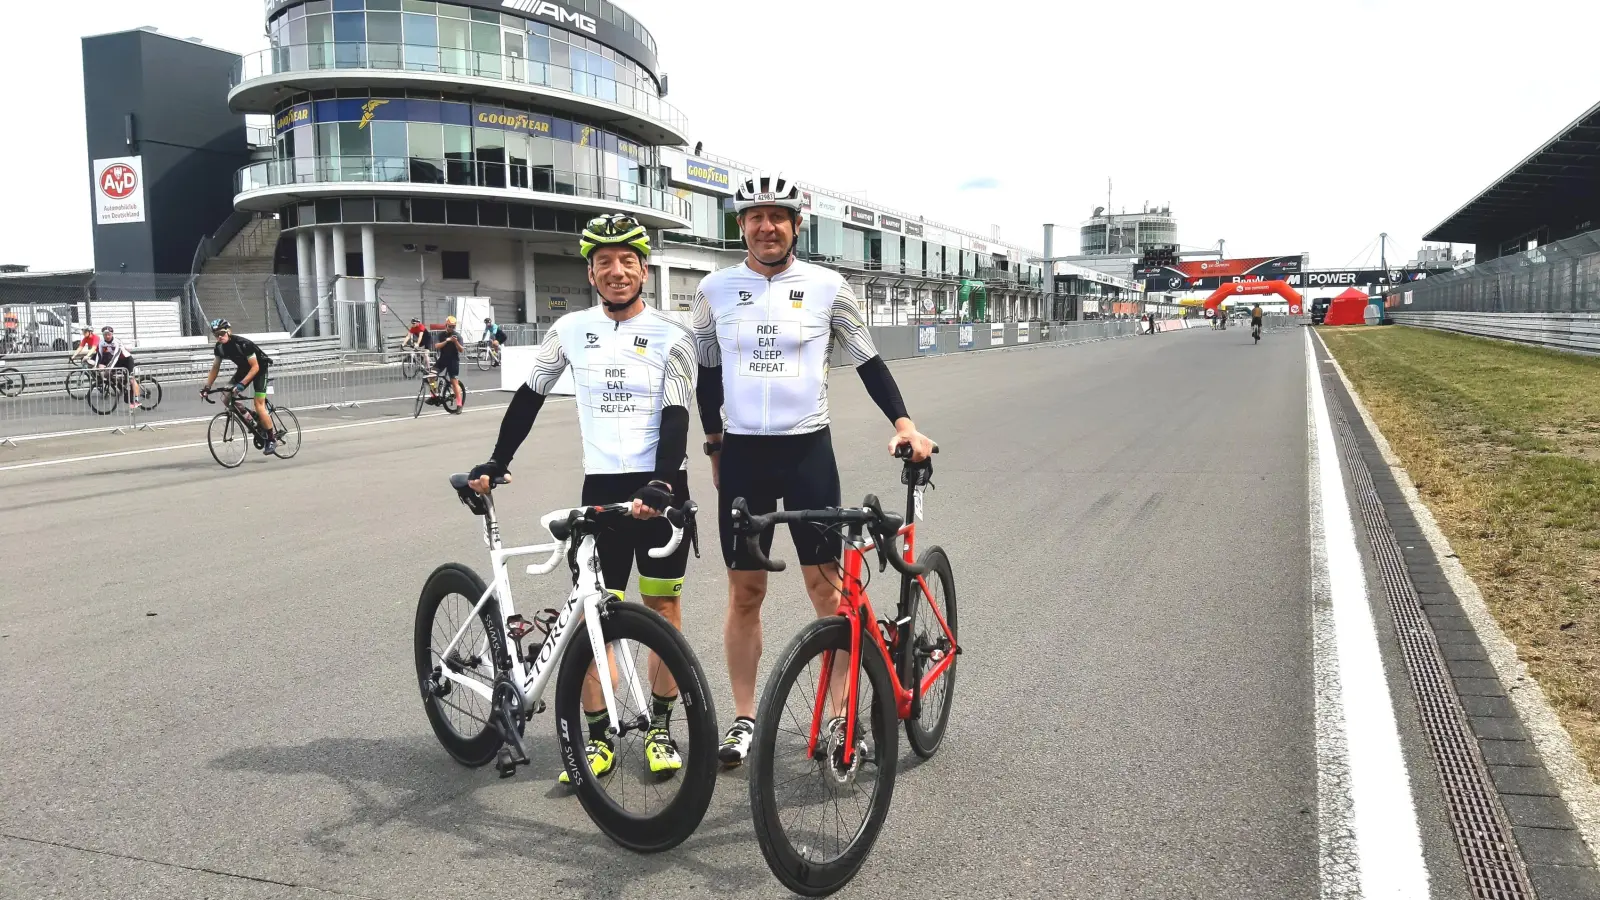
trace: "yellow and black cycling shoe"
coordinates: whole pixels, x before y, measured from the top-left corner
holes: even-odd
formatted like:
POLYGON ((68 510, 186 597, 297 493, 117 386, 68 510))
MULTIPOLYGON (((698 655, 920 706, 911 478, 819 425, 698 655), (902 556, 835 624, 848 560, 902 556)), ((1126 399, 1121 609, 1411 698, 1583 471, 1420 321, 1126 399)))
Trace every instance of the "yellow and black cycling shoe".
MULTIPOLYGON (((599 739, 590 739, 586 746, 586 755, 589 768, 593 775, 597 777, 606 775, 613 768, 615 755, 614 750, 609 742, 599 739)), ((558 783, 565 785, 570 784, 569 774, 563 769, 558 779, 558 783)))
POLYGON ((683 766, 682 758, 676 744, 666 728, 653 728, 647 734, 645 744, 645 757, 650 772, 663 778, 669 777, 683 766))

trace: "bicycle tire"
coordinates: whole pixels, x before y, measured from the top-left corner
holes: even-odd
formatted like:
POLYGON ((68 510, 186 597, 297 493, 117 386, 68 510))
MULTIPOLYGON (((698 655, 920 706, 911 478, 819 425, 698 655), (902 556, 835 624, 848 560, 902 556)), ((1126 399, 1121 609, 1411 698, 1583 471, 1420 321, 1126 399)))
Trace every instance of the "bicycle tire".
POLYGON ((708 809, 715 789, 718 739, 715 709, 701 665, 681 633, 659 614, 640 604, 606 601, 600 619, 602 638, 607 644, 625 640, 643 646, 664 663, 679 687, 677 710, 689 742, 683 768, 670 777, 679 783, 676 795, 651 815, 637 815, 617 803, 607 785, 615 785, 620 796, 636 772, 624 770, 644 761, 642 747, 637 757, 624 747, 617 752, 613 770, 602 779, 591 775, 584 750, 588 731, 581 700, 582 686, 594 660, 587 621, 578 629, 563 658, 556 683, 555 708, 563 764, 582 806, 600 830, 624 847, 639 853, 662 852, 678 845, 695 831, 708 809))
POLYGON ((65 391, 71 399, 84 399, 90 386, 90 379, 87 372, 80 368, 75 368, 67 374, 65 381, 65 391))
POLYGON ((402 357, 401 366, 401 373, 403 378, 408 380, 415 377, 420 371, 418 365, 414 356, 409 353, 402 357))
POLYGON ((145 411, 153 411, 159 404, 162 398, 162 389, 158 380, 152 376, 139 376, 137 380, 141 391, 141 409, 145 411))
POLYGON ((488 371, 491 367, 490 353, 486 350, 480 350, 476 355, 475 362, 480 371, 488 371))
POLYGON ((216 414, 209 423, 207 434, 207 445, 215 461, 224 468, 233 469, 241 465, 249 451, 251 444, 249 433, 224 410, 216 414), (237 448, 236 459, 233 449, 237 448))
POLYGON ((441 379, 440 391, 441 403, 442 408, 448 413, 453 414, 457 413, 460 408, 456 400, 455 387, 447 381, 441 379))
POLYGON ((429 393, 427 381, 425 380, 419 385, 419 389, 415 404, 414 419, 419 417, 423 409, 429 393))
MULTIPOLYGON (((956 668, 959 658, 955 658, 935 684, 935 690, 942 686, 942 692, 928 695, 934 698, 932 704, 923 699, 919 715, 904 720, 908 743, 920 758, 929 758, 937 752, 947 727, 953 702, 956 668)), ((920 555, 918 562, 933 569, 925 578, 937 599, 942 591, 944 609, 939 611, 959 643, 956 595, 953 574, 946 552, 939 546, 929 548, 920 555), (929 579, 937 579, 937 586, 929 579)), ((907 650, 915 654, 918 646, 919 626, 926 626, 935 641, 944 638, 943 631, 929 607, 929 601, 918 588, 913 588, 915 600, 912 612, 911 645, 907 650)), ((916 656, 912 667, 913 683, 905 686, 917 692, 921 680, 922 663, 916 656)))
POLYGON ((99 415, 108 415, 114 412, 119 402, 123 387, 116 379, 107 377, 100 380, 89 388, 86 399, 88 404, 92 411, 99 415))
POLYGON ((0 395, 13 398, 18 396, 26 389, 26 376, 21 371, 11 367, 0 369, 0 395))
MULTIPOLYGON (((448 754, 463 766, 478 768, 493 760, 505 739, 489 720, 490 703, 476 694, 456 687, 444 694, 436 694, 432 686, 435 653, 433 647, 435 617, 441 603, 448 597, 458 595, 467 599, 466 611, 488 590, 481 577, 468 566, 448 562, 436 568, 427 579, 419 597, 414 632, 414 652, 417 676, 426 715, 437 739, 448 754), (444 699, 458 691, 481 702, 483 713, 475 730, 468 735, 449 721, 444 707, 459 709, 456 705, 443 703, 444 699)), ((499 622, 498 598, 490 598, 479 612, 480 624, 488 638, 493 677, 486 678, 490 685, 506 670, 504 663, 509 663, 509 649, 504 646, 506 635, 499 622)), ((453 627, 442 640, 446 643, 454 633, 453 627)), ((471 668, 478 669, 482 663, 474 663, 471 668)))
POLYGON ((276 435, 276 446, 273 454, 281 459, 291 459, 297 455, 301 445, 301 431, 297 416, 291 409, 269 408, 269 415, 273 422, 276 435))
POLYGON ((777 803, 774 763, 777 738, 783 728, 789 690, 817 655, 835 650, 835 664, 849 665, 850 625, 845 618, 836 616, 815 620, 800 631, 783 652, 767 682, 758 711, 749 790, 757 839, 765 860, 775 877, 793 892, 807 896, 823 896, 839 890, 858 873, 881 830, 891 804, 898 761, 898 732, 892 677, 882 658, 864 638, 860 657, 864 676, 872 687, 874 706, 872 720, 877 776, 866 815, 858 831, 831 861, 816 862, 803 857, 786 832, 777 803))

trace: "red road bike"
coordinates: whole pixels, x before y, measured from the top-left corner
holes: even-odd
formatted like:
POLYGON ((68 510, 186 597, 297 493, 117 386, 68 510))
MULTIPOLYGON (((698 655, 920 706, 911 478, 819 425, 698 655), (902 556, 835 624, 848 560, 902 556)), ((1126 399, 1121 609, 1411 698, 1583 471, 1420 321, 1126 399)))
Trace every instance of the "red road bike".
POLYGON ((934 545, 915 557, 915 527, 932 474, 931 461, 906 462, 901 472, 908 496, 905 518, 883 511, 877 497, 868 494, 860 508, 779 511, 752 516, 743 497, 732 503, 734 529, 755 561, 770 572, 786 567, 762 553, 758 535, 777 524, 809 523, 818 528, 842 529, 841 598, 837 614, 808 623, 781 654, 765 688, 758 711, 750 791, 758 841, 771 871, 788 889, 810 897, 829 894, 844 886, 859 870, 884 823, 892 798, 898 760, 897 723, 904 720, 908 742, 923 759, 936 753, 949 722, 958 654, 956 597, 950 563, 944 550, 934 545), (867 588, 872 573, 866 555, 876 549, 879 573, 892 566, 902 577, 895 619, 880 619, 869 602, 867 588), (903 536, 904 552, 894 544, 903 536))

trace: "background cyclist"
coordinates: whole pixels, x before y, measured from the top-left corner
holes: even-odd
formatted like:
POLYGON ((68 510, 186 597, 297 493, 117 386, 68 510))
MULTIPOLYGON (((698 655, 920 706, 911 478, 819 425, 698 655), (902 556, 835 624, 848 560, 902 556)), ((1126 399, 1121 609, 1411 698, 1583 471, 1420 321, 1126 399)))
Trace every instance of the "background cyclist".
MULTIPOLYGON (((643 601, 677 628, 681 627, 681 594, 690 543, 686 538, 674 554, 659 560, 646 553, 670 540, 671 528, 658 514, 689 499, 686 466, 690 398, 694 389, 694 345, 687 327, 644 304, 641 298, 650 248, 647 230, 626 214, 591 219, 581 236, 580 252, 588 262, 588 277, 602 301, 598 306, 566 313, 552 326, 540 346, 529 381, 518 389, 505 413, 491 459, 471 470, 472 487, 482 493, 491 489, 493 476, 506 476, 513 455, 529 431, 547 395, 567 366, 572 366, 584 453, 583 506, 633 501, 633 519, 617 523, 595 537, 605 587, 622 600, 635 561, 643 601)), ((652 723, 645 742, 646 765, 653 774, 667 775, 683 767, 680 753, 670 734, 670 721, 678 690, 665 666, 651 665, 652 723)), ((601 776, 614 766, 614 749, 607 735, 608 721, 601 686, 591 672, 582 696, 590 731, 586 753, 591 770, 601 776)))
POLYGON ((69 356, 69 362, 77 362, 80 358, 85 359, 96 355, 99 339, 91 327, 85 326, 82 330, 82 335, 80 343, 69 356))
POLYGON ((434 343, 434 335, 419 318, 413 317, 410 321, 406 337, 402 343, 402 349, 416 348, 421 351, 423 368, 431 368, 431 362, 429 351, 434 343))
POLYGON ((1263 311, 1261 306, 1258 301, 1252 308, 1250 313, 1251 319, 1252 333, 1255 338, 1259 339, 1261 332, 1263 321, 1263 311))
POLYGON ((245 337, 232 334, 230 322, 220 318, 211 321, 210 326, 217 340, 214 349, 214 364, 201 391, 202 398, 213 385, 224 360, 232 362, 237 367, 230 388, 243 396, 248 386, 253 394, 256 417, 267 437, 263 450, 266 455, 271 455, 276 448, 276 429, 266 407, 268 369, 272 360, 256 343, 245 337))
MULTIPOLYGON (((725 766, 745 761, 753 738, 757 668, 762 649, 760 612, 767 588, 767 572, 756 567, 731 532, 731 501, 744 496, 754 515, 773 511, 781 499, 786 510, 839 506, 842 491, 829 433, 827 366, 835 342, 845 346, 870 396, 895 427, 888 449, 910 444, 915 460, 927 459, 933 443, 915 428, 890 371, 876 350, 850 286, 836 272, 793 258, 803 205, 798 186, 780 176, 756 175, 739 186, 735 198, 736 216, 749 253, 742 264, 713 273, 702 281, 692 312, 700 373, 697 397, 719 495, 719 528, 724 560, 729 570, 729 603, 723 639, 737 715, 718 752, 725 766)), ((798 523, 789 527, 809 596, 819 617, 834 614, 839 602, 839 534, 798 523)), ((760 537, 763 550, 771 546, 770 530, 760 537)))
POLYGON ((126 383, 131 389, 130 409, 140 409, 140 386, 133 376, 134 366, 134 359, 127 349, 116 340, 113 328, 108 326, 103 329, 95 349, 96 369, 121 369, 126 373, 123 377, 126 383))
POLYGON ((483 340, 493 346, 494 350, 498 353, 505 341, 505 332, 498 324, 493 322, 492 318, 486 317, 484 321, 484 329, 483 340))
POLYGON ((459 379, 461 354, 466 352, 456 328, 456 316, 447 316, 445 331, 435 342, 434 347, 437 356, 433 370, 440 375, 448 375, 451 387, 454 393, 455 406, 451 413, 459 414, 464 404, 464 393, 459 379))

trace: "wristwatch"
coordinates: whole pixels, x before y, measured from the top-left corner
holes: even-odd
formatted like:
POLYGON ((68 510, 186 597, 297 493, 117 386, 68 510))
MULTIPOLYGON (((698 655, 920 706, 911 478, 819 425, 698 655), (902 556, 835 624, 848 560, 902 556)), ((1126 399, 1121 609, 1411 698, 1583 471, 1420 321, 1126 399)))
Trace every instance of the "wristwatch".
POLYGON ((703 446, 705 455, 710 456, 714 455, 722 449, 722 445, 721 442, 714 442, 706 441, 703 446))

